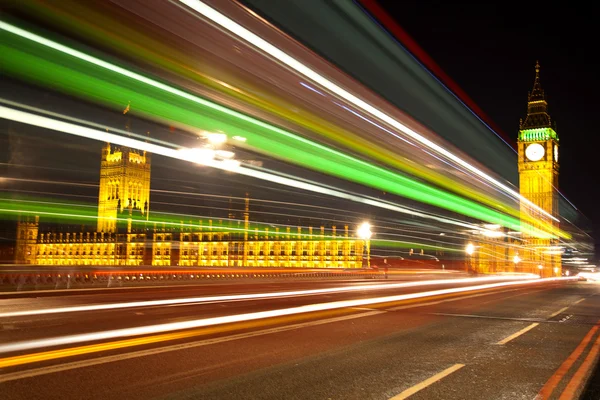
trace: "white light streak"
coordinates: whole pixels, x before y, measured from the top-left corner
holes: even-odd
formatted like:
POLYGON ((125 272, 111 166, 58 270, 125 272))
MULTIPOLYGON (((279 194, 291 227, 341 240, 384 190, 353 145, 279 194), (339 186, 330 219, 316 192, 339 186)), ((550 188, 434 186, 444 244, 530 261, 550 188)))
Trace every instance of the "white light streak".
POLYGON ((350 300, 315 304, 289 308, 258 312, 169 323, 97 332, 42 339, 24 341, 0 345, 0 353, 5 353, 81 343, 85 342, 107 340, 126 337, 145 335, 212 326, 224 324, 300 314, 305 313, 371 305, 435 296, 496 288, 529 284, 533 282, 565 280, 571 278, 545 278, 538 280, 514 281, 439 290, 374 298, 350 300))
POLYGON ((302 75, 332 92, 366 112, 394 127, 408 136, 438 153, 446 157, 499 188, 532 208, 558 222, 558 219, 518 193, 514 190, 430 140, 383 112, 330 81, 281 50, 199 0, 178 0, 182 3, 273 57, 302 75))
POLYGON ((182 160, 186 160, 195 163, 205 165, 209 162, 214 160, 215 155, 215 151, 211 149, 203 148, 185 148, 179 150, 179 154, 182 160))
POLYGON ((225 150, 217 150, 216 152, 216 156, 227 159, 229 159, 233 158, 235 154, 233 152, 225 150))
MULTIPOLYGON (((104 142, 108 142, 168 157, 191 162, 196 162, 185 149, 173 149, 91 128, 49 118, 31 113, 0 106, 0 118, 6 119, 27 124, 104 142)), ((381 201, 368 198, 321 186, 316 184, 282 176, 260 170, 243 167, 237 160, 225 160, 221 161, 211 160, 205 160, 203 165, 287 186, 353 201, 389 210, 472 229, 478 228, 474 225, 420 212, 381 201)))
POLYGON ((395 284, 363 285, 344 287, 317 289, 294 291, 266 293, 231 295, 187 298, 160 300, 102 304, 30 310, 28 310, 0 313, 0 318, 4 318, 62 313, 81 312, 143 307, 163 306, 193 303, 209 303, 233 301, 258 300, 262 299, 300 296, 304 296, 357 291, 382 290, 415 287, 449 284, 475 283, 498 280, 505 280, 509 279, 520 280, 530 279, 534 276, 521 275, 512 277, 483 277, 479 278, 443 279, 424 281, 396 283, 395 284))

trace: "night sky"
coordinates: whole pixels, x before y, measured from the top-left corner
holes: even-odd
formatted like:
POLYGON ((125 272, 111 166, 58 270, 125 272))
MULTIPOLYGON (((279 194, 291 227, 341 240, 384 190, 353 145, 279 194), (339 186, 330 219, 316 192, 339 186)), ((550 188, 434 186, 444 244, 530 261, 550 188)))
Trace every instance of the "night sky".
POLYGON ((591 8, 582 9, 580 4, 574 3, 570 7, 565 3, 533 2, 512 7, 499 3, 462 4, 454 2, 399 2, 395 0, 380 0, 379 3, 437 64, 446 72, 496 124, 505 134, 516 142, 520 119, 526 114, 527 94, 532 88, 534 77, 534 65, 538 59, 541 66, 541 84, 549 104, 549 114, 556 123, 561 145, 559 186, 561 192, 593 222, 597 250, 600 245, 600 194, 599 181, 600 169, 599 156, 600 142, 598 127, 600 81, 598 74, 596 15, 600 8, 596 3, 590 3, 591 8))

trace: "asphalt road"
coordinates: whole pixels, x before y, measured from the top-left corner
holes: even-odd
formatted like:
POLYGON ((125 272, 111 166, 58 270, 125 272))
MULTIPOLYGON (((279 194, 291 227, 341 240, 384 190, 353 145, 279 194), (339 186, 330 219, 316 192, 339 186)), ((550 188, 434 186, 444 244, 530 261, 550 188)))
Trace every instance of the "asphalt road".
POLYGON ((533 399, 541 392, 540 398, 579 398, 599 352, 600 285, 588 282, 540 282, 453 293, 439 292, 445 289, 471 287, 492 282, 462 283, 455 280, 423 286, 380 288, 381 284, 401 284, 409 282, 353 281, 247 283, 165 288, 118 289, 89 292, 63 292, 44 297, 34 293, 22 298, 0 297, 0 398, 5 399, 395 399, 410 397, 416 399, 533 399), (179 330, 155 331, 136 336, 94 337, 83 341, 49 346, 36 340, 47 338, 81 337, 78 335, 193 321, 211 321, 234 316, 241 318, 210 325, 198 325, 179 330), (345 289, 367 284, 371 289, 309 294, 302 291, 332 288, 345 289), (282 315, 280 311, 344 301, 339 307, 311 309, 282 315), (403 296, 380 304, 359 304, 375 297, 403 296), (113 303, 159 301, 155 304, 137 303, 125 308, 110 308, 113 303), (102 304, 106 309, 64 311, 64 307, 87 307, 102 304), (224 297, 251 293, 262 294, 256 299, 224 297), (34 347, 6 352, 6 346, 15 344, 34 347), (40 315, 25 315, 32 310, 56 310, 40 315), (418 292, 433 292, 426 298, 409 298, 418 292), (252 319, 246 317, 262 312, 275 314, 252 319), (184 299, 179 303, 163 304, 174 299, 184 299))

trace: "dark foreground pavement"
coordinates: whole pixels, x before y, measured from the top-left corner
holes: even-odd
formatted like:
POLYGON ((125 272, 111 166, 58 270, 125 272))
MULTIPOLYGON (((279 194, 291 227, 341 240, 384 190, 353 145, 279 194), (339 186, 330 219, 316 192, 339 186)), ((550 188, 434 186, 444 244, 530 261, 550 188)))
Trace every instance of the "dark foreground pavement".
MULTIPOLYGON (((0 370, 0 398, 7 399, 399 399, 409 397, 413 399, 533 399, 541 392, 540 398, 578 398, 593 368, 599 347, 600 285, 584 282, 560 282, 508 287, 385 304, 233 324, 202 331, 190 337, 126 347, 53 359, 34 360, 0 370)), ((1 319, 0 344, 69 334, 260 311, 432 289, 396 289, 231 302, 150 307, 1 319)), ((31 307, 58 307, 72 304, 87 305, 95 298, 103 302, 191 295, 156 288, 152 291, 127 291, 113 298, 71 296, 12 300, 33 302, 31 307)), ((11 357, 48 349, 0 355, 0 365, 11 357)), ((27 304, 20 303, 12 308, 25 311, 27 304)), ((281 290, 281 287, 263 287, 263 291, 281 290)), ((331 287, 333 282, 320 285, 302 287, 331 287)))

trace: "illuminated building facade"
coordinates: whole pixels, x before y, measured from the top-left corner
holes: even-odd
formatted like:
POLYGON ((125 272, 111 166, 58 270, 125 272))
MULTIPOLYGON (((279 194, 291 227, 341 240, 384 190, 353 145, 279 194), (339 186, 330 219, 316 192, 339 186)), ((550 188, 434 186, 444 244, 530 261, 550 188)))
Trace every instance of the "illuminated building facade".
POLYGON ((367 242, 350 236, 347 224, 339 232, 335 226, 328 227, 327 234, 324 225, 314 232, 312 227, 306 228, 286 226, 265 228, 252 227, 250 223, 250 200, 247 193, 244 205, 243 220, 233 220, 231 212, 227 224, 220 220, 197 221, 166 226, 148 221, 150 196, 150 154, 126 148, 115 148, 106 143, 102 151, 98 206, 98 223, 96 232, 39 232, 39 219, 20 219, 17 225, 18 237, 15 252, 15 262, 25 264, 56 265, 182 266, 191 267, 287 267, 314 268, 361 268, 363 264, 363 250, 367 242), (237 224, 236 229, 231 229, 233 222, 237 224))
MULTIPOLYGON (((533 209, 522 201, 521 210, 522 220, 528 216, 533 218, 535 228, 554 231, 558 228, 558 181, 559 165, 558 161, 559 139, 548 112, 548 105, 541 87, 539 78, 540 66, 536 63, 534 85, 528 99, 527 117, 521 121, 518 140, 518 161, 520 194, 554 218, 533 209)), ((522 238, 527 253, 520 256, 532 266, 533 271, 544 276, 560 275, 561 271, 561 259, 557 240, 537 237, 524 234, 522 238)))
MULTIPOLYGON (((540 66, 536 62, 534 86, 528 97, 527 115, 525 121, 521 120, 518 141, 518 165, 520 194, 544 212, 535 209, 523 200, 520 205, 521 224, 529 224, 533 231, 545 232, 558 232, 558 157, 559 139, 548 112, 548 105, 540 84, 540 66)), ((537 235, 524 232, 512 232, 499 226, 483 225, 481 231, 471 232, 473 240, 467 247, 467 262, 470 269, 483 273, 506 272, 521 272, 534 273, 544 277, 561 275, 561 257, 557 239, 551 239, 546 235, 537 235)))
POLYGON ((17 231, 15 251, 14 257, 16 262, 22 264, 32 264, 36 262, 37 247, 36 249, 39 224, 39 217, 32 218, 30 217, 19 217, 17 225, 17 231))
POLYGON ((98 204, 98 232, 116 232, 117 226, 117 216, 127 210, 131 213, 139 210, 148 220, 150 195, 150 154, 127 148, 113 148, 108 142, 102 149, 98 204))

